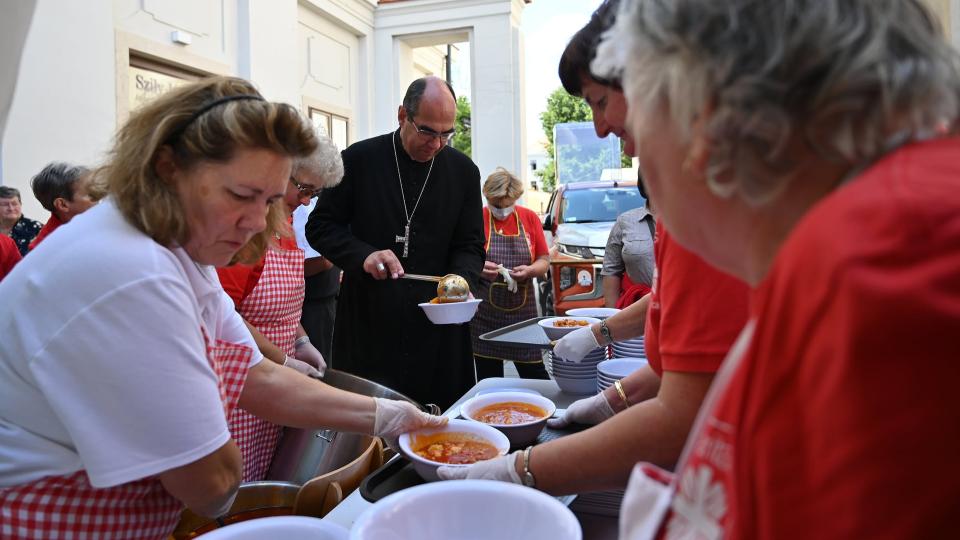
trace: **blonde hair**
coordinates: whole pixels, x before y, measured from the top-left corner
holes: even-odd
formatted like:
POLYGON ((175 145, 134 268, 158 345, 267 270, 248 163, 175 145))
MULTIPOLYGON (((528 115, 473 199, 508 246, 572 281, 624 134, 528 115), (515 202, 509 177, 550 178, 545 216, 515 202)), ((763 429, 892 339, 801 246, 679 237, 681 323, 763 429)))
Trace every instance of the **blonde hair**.
MULTIPOLYGON (((250 82, 234 77, 211 77, 170 91, 134 113, 119 131, 107 164, 97 172, 98 181, 103 183, 124 217, 137 228, 163 246, 183 245, 191 236, 175 186, 157 176, 155 161, 160 148, 171 147, 176 166, 186 171, 203 162, 228 162, 240 148, 261 148, 294 158, 309 155, 317 146, 316 136, 294 107, 284 104, 265 101, 250 82), (215 104, 214 102, 231 96, 247 96, 215 104)), ((234 257, 234 261, 250 263, 260 260, 274 235, 280 233, 289 234, 282 202, 278 201, 269 208, 266 229, 253 237, 234 257)))
POLYGON ((494 172, 487 177, 482 188, 483 194, 488 200, 504 198, 519 199, 525 190, 522 181, 509 171, 502 167, 498 167, 494 172))

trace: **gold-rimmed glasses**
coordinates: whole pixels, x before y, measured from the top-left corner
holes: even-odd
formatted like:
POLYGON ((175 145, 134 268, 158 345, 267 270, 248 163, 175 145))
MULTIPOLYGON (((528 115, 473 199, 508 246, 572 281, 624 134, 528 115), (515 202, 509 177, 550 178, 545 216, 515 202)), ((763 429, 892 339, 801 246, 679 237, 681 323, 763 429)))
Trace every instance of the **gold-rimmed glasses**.
POLYGON ((438 132, 428 127, 419 127, 412 119, 408 117, 407 120, 412 124, 419 135, 425 138, 438 138, 442 143, 446 144, 455 134, 457 130, 453 129, 448 131, 438 132))
POLYGON ((300 183, 294 176, 290 176, 289 180, 298 190, 300 194, 311 197, 311 198, 316 196, 320 193, 322 188, 318 188, 300 183))

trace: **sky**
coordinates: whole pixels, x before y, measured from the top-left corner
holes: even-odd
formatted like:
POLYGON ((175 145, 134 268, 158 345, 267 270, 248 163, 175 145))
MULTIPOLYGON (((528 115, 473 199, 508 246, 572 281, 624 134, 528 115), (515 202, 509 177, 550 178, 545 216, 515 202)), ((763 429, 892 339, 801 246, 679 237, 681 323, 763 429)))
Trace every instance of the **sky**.
POLYGON ((531 154, 544 152, 541 144, 545 139, 539 116, 545 109, 547 97, 561 85, 557 72, 560 57, 570 38, 589 21, 590 16, 603 0, 535 0, 525 7, 522 16, 522 29, 525 41, 525 61, 527 152, 531 154))
MULTIPOLYGON (((543 153, 542 143, 545 139, 539 117, 545 109, 547 98, 555 89, 561 86, 557 71, 560 56, 573 34, 587 23, 593 11, 601 4, 603 0, 534 0, 523 9, 521 27, 524 37, 526 102, 527 150, 529 154, 543 153)), ((469 96, 469 43, 458 44, 451 67, 452 81, 457 94, 469 96)))

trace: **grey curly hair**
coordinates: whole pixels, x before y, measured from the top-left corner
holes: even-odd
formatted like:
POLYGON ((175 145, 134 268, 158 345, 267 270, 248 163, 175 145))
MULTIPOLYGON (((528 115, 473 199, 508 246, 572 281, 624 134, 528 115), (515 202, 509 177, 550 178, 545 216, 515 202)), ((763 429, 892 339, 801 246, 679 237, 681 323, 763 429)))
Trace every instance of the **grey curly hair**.
POLYGON ((922 138, 956 128, 960 98, 960 72, 957 52, 943 39, 937 21, 920 0, 624 0, 613 28, 606 33, 591 68, 600 77, 620 75, 631 110, 630 126, 637 127, 636 110, 666 104, 681 133, 689 138, 691 125, 707 107, 713 107, 705 132, 712 146, 706 174, 708 185, 717 196, 729 197, 737 193, 750 204, 763 204, 785 188, 784 173, 792 167, 785 156, 786 145, 799 139, 822 158, 856 167, 867 163, 885 153, 895 139, 922 138))
POLYGON ((296 158, 293 163, 292 173, 294 175, 303 170, 321 179, 322 183, 318 188, 331 188, 339 184, 344 174, 344 169, 341 155, 336 145, 328 136, 317 135, 318 145, 315 151, 308 156, 296 158))

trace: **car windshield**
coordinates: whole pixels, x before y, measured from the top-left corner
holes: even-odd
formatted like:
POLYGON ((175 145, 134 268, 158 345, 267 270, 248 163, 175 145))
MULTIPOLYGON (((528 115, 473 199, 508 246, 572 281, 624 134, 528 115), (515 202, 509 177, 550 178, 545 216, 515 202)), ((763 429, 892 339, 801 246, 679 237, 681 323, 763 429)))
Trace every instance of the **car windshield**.
POLYGON ((560 223, 577 223, 608 222, 615 221, 619 214, 632 209, 640 207, 645 204, 645 200, 634 186, 625 187, 569 190, 564 194, 563 204, 560 214, 560 223))

